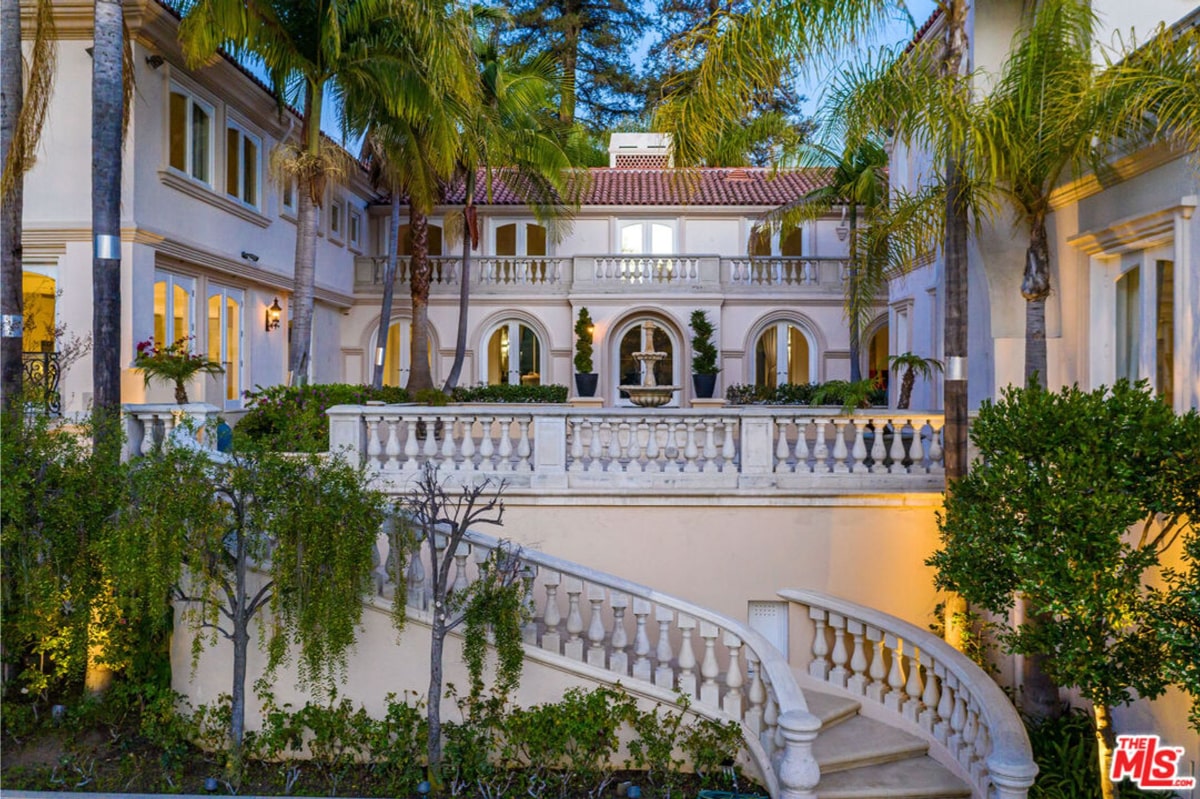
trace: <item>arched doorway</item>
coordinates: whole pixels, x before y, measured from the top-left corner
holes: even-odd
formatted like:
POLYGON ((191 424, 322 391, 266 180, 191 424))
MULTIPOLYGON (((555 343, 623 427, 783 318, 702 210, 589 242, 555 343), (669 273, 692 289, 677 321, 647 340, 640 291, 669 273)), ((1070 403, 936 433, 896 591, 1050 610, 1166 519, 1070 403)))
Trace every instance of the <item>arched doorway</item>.
MULTIPOLYGON (((407 385, 411 368, 412 332, 412 320, 407 318, 398 318, 392 320, 388 330, 387 347, 384 363, 383 385, 403 387, 407 385)), ((433 338, 430 334, 428 355, 431 374, 433 374, 433 363, 432 354, 434 347, 433 338)))
MULTIPOLYGON (((656 383, 661 386, 673 385, 683 386, 680 358, 682 350, 678 333, 661 319, 647 315, 641 315, 627 320, 617 327, 616 346, 613 356, 618 385, 642 385, 646 369, 653 368, 656 383), (651 367, 634 359, 633 353, 651 350, 666 353, 666 357, 651 367), (648 321, 654 324, 652 331, 648 331, 643 325, 648 321)), ((614 386, 615 404, 622 406, 631 405, 628 395, 614 386)), ((680 395, 677 391, 670 405, 678 405, 680 395)))
POLYGON ((517 319, 507 319, 497 324, 485 338, 486 343, 481 364, 481 379, 489 385, 504 384, 540 385, 544 367, 543 360, 544 346, 537 333, 532 327, 517 319))
POLYGON ((799 384, 817 382, 816 351, 804 330, 793 321, 779 320, 764 327, 756 339, 754 350, 754 385, 771 388, 784 384, 799 384))

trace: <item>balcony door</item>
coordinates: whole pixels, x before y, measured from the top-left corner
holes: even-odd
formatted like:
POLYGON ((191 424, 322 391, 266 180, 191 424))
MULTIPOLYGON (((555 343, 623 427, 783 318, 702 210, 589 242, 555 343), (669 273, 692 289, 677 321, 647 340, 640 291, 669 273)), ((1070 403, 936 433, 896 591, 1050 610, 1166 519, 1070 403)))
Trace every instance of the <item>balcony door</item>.
POLYGON ((214 378, 220 386, 223 405, 226 410, 240 409, 242 404, 242 382, 244 354, 244 294, 241 290, 209 284, 207 298, 207 319, 208 325, 207 358, 219 362, 225 369, 225 373, 214 378))
POLYGON ((781 320, 766 327, 759 336, 755 348, 755 372, 754 381, 756 385, 771 388, 787 383, 795 384, 816 382, 816 366, 815 353, 803 331, 797 325, 781 320))
MULTIPOLYGON (((412 362, 412 343, 413 335, 411 319, 393 319, 388 331, 387 348, 384 364, 383 385, 404 387, 408 384, 412 362)), ((427 354, 430 364, 430 371, 433 375, 432 364, 433 339, 429 337, 429 350, 427 354)))

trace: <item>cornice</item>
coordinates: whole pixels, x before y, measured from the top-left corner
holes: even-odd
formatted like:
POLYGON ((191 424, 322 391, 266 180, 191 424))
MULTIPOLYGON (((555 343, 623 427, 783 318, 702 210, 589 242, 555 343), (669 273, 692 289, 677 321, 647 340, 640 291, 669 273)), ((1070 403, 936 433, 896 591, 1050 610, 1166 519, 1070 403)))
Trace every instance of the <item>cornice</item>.
POLYGON ((241 203, 227 198, 209 187, 170 169, 161 169, 158 173, 162 183, 194 198, 264 229, 270 226, 272 219, 241 203))
POLYGON ((1142 249, 1170 241, 1173 237, 1176 218, 1190 219, 1200 201, 1195 194, 1180 198, 1178 203, 1150 213, 1122 218, 1100 227, 1081 232, 1067 239, 1068 244, 1090 256, 1111 255, 1142 249))
POLYGON ((1186 157, 1187 153, 1172 147, 1166 143, 1161 142, 1119 159, 1108 166, 1110 172, 1102 179, 1093 172, 1080 177, 1055 189, 1050 196, 1050 206, 1052 210, 1057 210, 1095 195, 1113 186, 1149 172, 1174 160, 1186 157))

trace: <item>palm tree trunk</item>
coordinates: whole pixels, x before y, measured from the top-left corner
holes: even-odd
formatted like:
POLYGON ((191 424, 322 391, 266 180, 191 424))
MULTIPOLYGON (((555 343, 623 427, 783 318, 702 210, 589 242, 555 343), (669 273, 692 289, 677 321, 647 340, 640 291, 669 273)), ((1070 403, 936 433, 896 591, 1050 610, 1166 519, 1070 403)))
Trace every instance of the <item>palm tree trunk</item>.
MULTIPOLYGON (((0 409, 7 411, 21 394, 23 334, 22 249, 23 179, 16 174, 6 176, 13 182, 0 207, 0 314, 4 315, 0 339, 0 409)), ((6 171, 14 168, 9 161, 23 102, 20 9, 20 0, 0 0, 0 167, 6 171)))
POLYGON ((377 389, 381 388, 383 383, 391 316, 394 297, 394 291, 400 241, 400 188, 394 185, 391 192, 391 201, 390 230, 392 239, 383 277, 383 291, 373 377, 373 386, 377 389))
MULTIPOLYGON (((121 0, 96 0, 94 10, 94 45, 92 63, 92 222, 94 241, 93 277, 94 316, 93 323, 93 406, 100 415, 115 416, 120 410, 121 339, 120 335, 121 313, 120 280, 121 257, 120 220, 122 151, 124 23, 121 0)), ((116 426, 101 425, 105 431, 116 431, 116 426)))
POLYGON ((862 299, 859 295, 859 261, 857 227, 857 205, 852 201, 849 215, 850 257, 850 264, 847 289, 851 298, 851 306, 849 310, 849 333, 850 379, 853 383, 862 379, 860 356, 860 318, 863 312, 862 299))
MULTIPOLYGON (((968 331, 968 213, 964 197, 965 181, 957 155, 949 155, 946 164, 946 199, 944 248, 945 290, 944 352, 945 356, 943 449, 945 464, 946 491, 951 493, 955 482, 966 474, 968 466, 967 444, 968 436, 967 349, 968 331)), ((942 68, 947 79, 959 75, 968 45, 966 29, 966 0, 952 0, 947 7, 947 46, 942 68)), ((964 644, 962 621, 968 608, 965 599, 957 594, 949 594, 944 603, 944 632, 946 641, 960 650, 964 644)))
POLYGON ((1038 214, 1031 224, 1031 236, 1026 258, 1025 270, 1020 292, 1026 301, 1025 381, 1027 386, 1039 382, 1043 385, 1047 384, 1046 374, 1047 364, 1045 312, 1045 301, 1050 292, 1050 275, 1046 225, 1044 215, 1038 214))
POLYGON ((466 192, 464 206, 464 221, 462 255, 462 264, 460 279, 459 311, 455 355, 453 363, 443 389, 447 393, 456 387, 460 378, 465 356, 468 322, 470 287, 470 255, 472 247, 478 244, 478 224, 475 203, 475 176, 473 170, 468 170, 466 177, 466 192))
MULTIPOLYGON (((317 229, 317 210, 322 197, 325 181, 323 175, 307 175, 298 182, 298 224, 294 273, 294 291, 291 308, 292 318, 291 354, 289 364, 291 383, 299 385, 306 385, 312 336, 317 229)), ((303 134, 305 141, 305 155, 315 157, 320 154, 320 116, 322 97, 321 88, 310 83, 306 91, 305 118, 303 134)))
POLYGON ((420 390, 434 388, 429 360, 428 307, 430 284, 430 267, 428 257, 428 220, 425 214, 410 205, 411 262, 410 269, 411 301, 413 318, 412 345, 409 380, 406 387, 411 396, 420 390))
POLYGON ((915 372, 912 367, 908 367, 905 372, 901 385, 897 403, 897 409, 908 409, 911 399, 911 395, 915 382, 915 372))

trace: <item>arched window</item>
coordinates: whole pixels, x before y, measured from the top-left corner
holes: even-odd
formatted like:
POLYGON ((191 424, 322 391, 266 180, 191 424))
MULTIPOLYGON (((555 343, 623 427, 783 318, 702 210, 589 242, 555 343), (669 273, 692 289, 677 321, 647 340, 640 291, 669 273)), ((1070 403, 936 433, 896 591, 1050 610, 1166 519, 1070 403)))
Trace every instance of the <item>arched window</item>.
POLYGON ((770 325, 763 330, 755 345, 755 385, 771 387, 787 383, 807 383, 816 381, 815 352, 804 332, 794 323, 780 321, 770 325))
POLYGON ((54 352, 56 345, 55 335, 56 323, 56 303, 57 285, 54 276, 23 270, 22 279, 23 304, 25 324, 23 330, 23 341, 22 348, 24 352, 54 352))
POLYGON ((517 320, 507 320, 496 327, 487 339, 486 354, 483 365, 483 376, 487 384, 540 385, 542 369, 542 343, 533 329, 517 320))
MULTIPOLYGON (((389 386, 405 386, 408 382, 411 365, 412 335, 412 324, 410 319, 394 319, 388 329, 387 349, 384 363, 383 384, 389 386)), ((432 367, 433 336, 429 337, 429 351, 427 356, 432 367)))
POLYGON ((547 229, 543 226, 528 222, 514 222, 497 226, 495 233, 495 255, 500 256, 547 256, 547 229))
POLYGON ((789 257, 797 257, 801 256, 802 231, 799 227, 789 226, 780 231, 772 232, 770 228, 756 227, 752 230, 749 245, 749 254, 753 257, 770 257, 774 256, 789 257))
POLYGON ((869 340, 867 351, 867 367, 866 376, 872 378, 878 378, 878 385, 885 390, 888 386, 889 374, 888 356, 889 352, 889 329, 886 323, 879 326, 869 340))
MULTIPOLYGON (((666 353, 666 357, 656 362, 653 366, 655 381, 660 386, 681 385, 677 355, 678 347, 675 337, 659 320, 643 317, 630 321, 620 328, 618 351, 616 355, 619 379, 619 385, 643 385, 645 371, 651 367, 633 357, 635 352, 654 351, 666 353), (648 320, 654 323, 653 333, 648 333, 642 324, 648 320)), ((630 404, 627 392, 619 392, 618 397, 620 404, 630 404)))
MULTIPOLYGON (((441 256, 443 252, 443 232, 440 226, 431 223, 427 226, 428 246, 428 256, 441 256)), ((397 255, 408 256, 412 254, 410 225, 404 224, 399 227, 400 234, 399 239, 400 247, 397 255)), ((389 236, 387 247, 382 251, 386 253, 390 248, 391 241, 389 236)))

